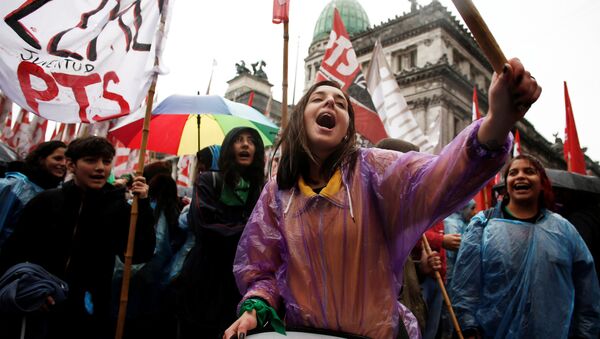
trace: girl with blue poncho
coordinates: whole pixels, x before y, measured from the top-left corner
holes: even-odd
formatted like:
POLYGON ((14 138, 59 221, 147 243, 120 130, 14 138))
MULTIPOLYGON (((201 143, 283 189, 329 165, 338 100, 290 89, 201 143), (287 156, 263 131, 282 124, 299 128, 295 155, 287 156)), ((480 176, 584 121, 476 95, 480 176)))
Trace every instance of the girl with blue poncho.
POLYGON ((25 205, 36 195, 45 190, 58 187, 60 183, 64 180, 66 173, 66 160, 65 156, 66 144, 60 141, 49 141, 40 144, 28 154, 21 169, 8 171, 4 178, 0 178, 0 249, 13 232, 16 223, 20 216, 25 205))
POLYGON ((465 337, 490 338, 597 338, 600 333, 600 291, 591 254, 573 225, 565 219, 549 210, 553 204, 553 195, 549 180, 542 166, 536 158, 526 155, 520 155, 511 161, 504 173, 508 196, 494 208, 480 213, 473 218, 463 237, 456 264, 452 286, 454 307, 465 337))

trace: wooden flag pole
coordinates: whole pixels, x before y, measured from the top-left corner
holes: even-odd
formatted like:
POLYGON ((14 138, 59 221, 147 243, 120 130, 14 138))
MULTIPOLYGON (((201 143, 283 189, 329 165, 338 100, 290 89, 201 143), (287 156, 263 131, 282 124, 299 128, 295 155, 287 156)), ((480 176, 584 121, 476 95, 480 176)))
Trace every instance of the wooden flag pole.
MULTIPOLYGON (((445 303, 450 315, 453 324, 459 338, 464 339, 460 326, 458 322, 455 314, 453 310, 451 302, 446 290, 441 276, 438 271, 434 271, 435 277, 437 281, 443 296, 445 303)), ((422 240, 424 248, 428 256, 430 255, 432 251, 430 247, 429 243, 425 235, 422 235, 422 240)))
MULTIPOLYGON (((123 334, 127 310, 129 286, 134 245, 135 239, 136 227, 138 216, 138 196, 134 194, 131 210, 127 247, 124 257, 124 264, 118 318, 115 339, 121 339, 123 334)), ((156 85, 156 77, 152 83, 147 95, 146 110, 143 124, 142 137, 139 157, 135 175, 140 177, 143 172, 149 129, 153 99, 156 85)))
POLYGON ((282 96, 282 105, 281 126, 282 130, 287 126, 288 118, 288 107, 287 103, 288 85, 288 53, 289 31, 289 23, 287 20, 283 22, 284 26, 284 33, 283 38, 284 42, 283 51, 283 74, 282 87, 283 91, 282 96))
MULTIPOLYGON (((128 297, 132 260, 134 249, 136 227, 138 216, 138 196, 134 194, 131 210, 128 238, 126 251, 124 255, 124 265, 121 289, 118 317, 115 338, 122 339, 123 335, 127 311, 128 297)), ((143 173, 143 170, 147 146, 153 101, 158 76, 155 72, 146 99, 146 108, 143 125, 139 157, 135 175, 140 177, 143 173)), ((159 40, 163 39, 166 23, 168 0, 165 0, 161 9, 161 14, 159 30, 159 40)), ((155 61, 155 69, 158 69, 159 61, 160 43, 157 42, 155 61)))
POLYGON ((507 62, 506 58, 484 20, 482 18, 479 12, 471 0, 452 0, 455 6, 479 45, 496 73, 501 74, 504 66, 507 62))

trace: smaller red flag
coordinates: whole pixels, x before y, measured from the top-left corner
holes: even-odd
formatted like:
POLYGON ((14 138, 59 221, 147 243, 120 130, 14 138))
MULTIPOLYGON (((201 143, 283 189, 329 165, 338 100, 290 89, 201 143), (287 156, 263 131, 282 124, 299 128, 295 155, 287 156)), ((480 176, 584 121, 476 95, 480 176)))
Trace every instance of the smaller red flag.
POLYGON ((473 104, 472 109, 472 121, 475 121, 481 118, 481 115, 479 111, 478 103, 477 90, 475 86, 473 88, 473 95, 472 100, 473 104))
POLYGON ((276 24, 279 24, 283 22, 288 22, 289 20, 289 4, 290 0, 273 0, 273 17, 272 22, 276 24))
POLYGON ((254 98, 254 91, 250 91, 252 92, 250 93, 247 105, 250 106, 252 106, 254 98))
POLYGON ((566 80, 564 83, 564 91, 566 111, 566 118, 565 139, 563 152, 568 167, 568 171, 585 175, 586 174, 586 170, 584 154, 581 150, 571 104, 567 87, 566 80))
POLYGON ((515 135, 513 149, 513 157, 515 157, 521 154, 522 154, 522 150, 521 146, 520 135, 518 130, 516 130, 515 135))
POLYGON ((31 142, 30 151, 34 148, 39 144, 45 141, 46 132, 48 124, 48 120, 40 116, 35 115, 32 120, 30 130, 31 128, 31 142))
POLYGON ((65 128, 65 124, 61 123, 56 123, 55 128, 52 135, 50 140, 61 140, 64 133, 65 128))
POLYGON ((71 123, 67 124, 64 125, 66 125, 64 133, 61 140, 67 144, 76 138, 76 132, 77 124, 75 123, 71 123))
POLYGON ((12 128, 12 111, 7 117, 4 126, 1 127, 2 137, 1 135, 1 140, 6 143, 9 144, 14 134, 12 128))

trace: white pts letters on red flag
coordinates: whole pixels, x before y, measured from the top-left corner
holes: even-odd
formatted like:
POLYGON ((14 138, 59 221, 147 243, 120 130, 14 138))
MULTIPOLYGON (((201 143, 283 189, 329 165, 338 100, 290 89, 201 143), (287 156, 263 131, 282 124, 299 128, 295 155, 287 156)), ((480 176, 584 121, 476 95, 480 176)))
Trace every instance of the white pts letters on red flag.
POLYGON ((384 126, 377 113, 367 88, 365 77, 363 75, 350 39, 341 17, 336 9, 334 9, 333 25, 322 62, 316 77, 316 81, 329 80, 339 83, 343 90, 349 95, 355 115, 354 119, 356 130, 364 137, 373 143, 376 143, 387 136, 384 126))
POLYGON ((159 36, 157 32, 161 9, 165 9, 167 0, 142 1, 138 0, 53 0, 2 0, 0 5, 0 86, 3 92, 18 105, 47 119, 69 123, 102 121, 125 115, 139 107, 150 85, 154 72, 154 63, 159 36))

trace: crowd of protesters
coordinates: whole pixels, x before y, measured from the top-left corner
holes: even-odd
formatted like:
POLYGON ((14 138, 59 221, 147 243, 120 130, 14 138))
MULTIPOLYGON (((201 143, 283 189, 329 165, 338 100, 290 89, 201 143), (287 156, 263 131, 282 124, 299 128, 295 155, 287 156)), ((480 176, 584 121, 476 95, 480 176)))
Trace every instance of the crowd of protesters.
POLYGON ((197 152, 191 203, 179 196, 170 163, 164 160, 146 165, 143 174, 109 181, 115 149, 105 137, 80 137, 68 145, 58 142, 41 143, 22 164, 16 163, 0 182, 0 278, 0 337, 5 338, 114 338, 131 210, 130 198, 137 195, 138 213, 124 338, 244 338, 249 332, 267 330, 279 332, 327 330, 329 334, 359 338, 450 338, 455 334, 437 277, 446 285, 465 338, 597 338, 600 334, 600 288, 591 251, 597 251, 568 220, 556 213, 552 188, 544 169, 536 158, 524 154, 509 161, 510 130, 539 96, 541 89, 516 58, 507 63, 502 74, 494 75, 489 94, 490 109, 486 117, 471 124, 437 155, 421 154, 413 145, 389 139, 369 149, 357 146, 353 108, 348 97, 336 82, 325 81, 314 84, 299 101, 274 150, 279 157, 275 175, 267 181, 265 149, 258 131, 248 127, 234 128, 221 143, 197 152), (473 195, 504 166, 505 196, 491 209, 475 214, 473 195))

